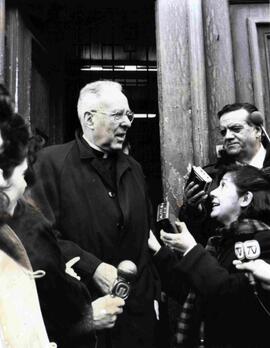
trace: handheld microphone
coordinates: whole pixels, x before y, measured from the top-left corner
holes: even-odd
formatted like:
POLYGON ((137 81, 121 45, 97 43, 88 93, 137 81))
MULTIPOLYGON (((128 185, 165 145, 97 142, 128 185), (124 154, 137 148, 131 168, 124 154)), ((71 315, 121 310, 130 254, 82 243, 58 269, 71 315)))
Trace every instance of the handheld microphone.
POLYGON ((269 144, 270 142, 270 138, 268 134, 263 125, 263 118, 262 114, 258 111, 253 111, 249 117, 249 118, 253 124, 260 127, 262 131, 263 135, 264 135, 268 142, 269 144))
POLYGON ((176 220, 176 218, 172 211, 170 204, 168 201, 164 201, 158 205, 157 212, 157 222, 165 232, 172 233, 178 233, 178 231, 174 223, 176 220))
MULTIPOLYGON (((246 260, 253 260, 257 259, 260 255, 260 246, 257 240, 248 240, 244 242, 236 242, 234 248, 236 257, 241 261, 246 260)), ((255 295, 257 295, 256 284, 255 278, 251 272, 247 272, 248 276, 249 282, 253 289, 255 295)))
POLYGON ((127 260, 120 262, 117 268, 117 278, 112 287, 110 294, 113 296, 117 296, 125 300, 127 299, 130 293, 131 288, 131 284, 135 279, 137 275, 137 268, 135 264, 131 261, 127 260))

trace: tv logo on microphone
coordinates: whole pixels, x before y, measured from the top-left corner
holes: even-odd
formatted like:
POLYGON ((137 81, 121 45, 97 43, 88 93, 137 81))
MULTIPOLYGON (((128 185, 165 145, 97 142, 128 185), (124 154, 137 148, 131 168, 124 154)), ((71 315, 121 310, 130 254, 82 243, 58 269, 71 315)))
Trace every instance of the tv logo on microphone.
POLYGON ((239 242, 235 243, 235 248, 234 246, 235 254, 239 260, 245 260, 243 259, 252 260, 257 259, 260 255, 260 246, 257 240, 250 240, 243 242, 239 242))
POLYGON ((136 266, 132 261, 128 260, 121 261, 117 268, 117 279, 116 279, 110 292, 112 296, 116 296, 120 297, 125 300, 127 299, 130 293, 131 282, 132 282, 136 279, 137 273, 138 271, 136 266))
POLYGON ((128 283, 124 281, 118 280, 115 284, 111 292, 114 296, 117 296, 125 300, 126 299, 128 298, 130 291, 130 285, 128 283))

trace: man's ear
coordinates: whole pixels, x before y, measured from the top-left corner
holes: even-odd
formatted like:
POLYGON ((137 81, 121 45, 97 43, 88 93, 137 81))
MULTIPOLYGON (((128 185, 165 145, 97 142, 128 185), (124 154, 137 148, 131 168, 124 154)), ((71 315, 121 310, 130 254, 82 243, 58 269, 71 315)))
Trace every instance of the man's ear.
POLYGON ((244 194, 244 195, 240 197, 240 206, 243 208, 249 206, 252 201, 253 197, 253 193, 249 191, 244 194))
POLYGON ((255 126, 256 133, 256 137, 259 138, 263 137, 262 136, 262 130, 260 126, 255 126))
POLYGON ((93 127, 93 115, 89 112, 85 112, 83 116, 83 120, 85 125, 91 128, 93 127))

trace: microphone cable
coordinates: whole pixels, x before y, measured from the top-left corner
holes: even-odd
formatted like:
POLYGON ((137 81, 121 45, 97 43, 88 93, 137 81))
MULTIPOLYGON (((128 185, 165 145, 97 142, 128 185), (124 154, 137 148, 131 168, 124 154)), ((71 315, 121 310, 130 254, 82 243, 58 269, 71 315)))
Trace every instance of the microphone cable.
POLYGON ((270 312, 266 307, 260 298, 258 294, 259 293, 254 293, 254 294, 262 308, 266 314, 270 317, 270 312))

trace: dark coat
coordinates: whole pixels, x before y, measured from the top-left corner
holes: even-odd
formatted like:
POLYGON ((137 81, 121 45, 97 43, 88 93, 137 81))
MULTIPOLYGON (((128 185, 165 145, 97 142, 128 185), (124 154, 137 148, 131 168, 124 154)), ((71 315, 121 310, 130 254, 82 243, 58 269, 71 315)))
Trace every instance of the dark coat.
POLYGON ((117 266, 119 262, 127 259, 132 261, 138 266, 138 276, 126 304, 124 312, 117 320, 116 326, 110 333, 114 347, 152 347, 153 332, 155 319, 153 307, 153 301, 157 294, 157 280, 148 249, 148 238, 150 226, 149 201, 146 191, 144 178, 140 165, 131 157, 119 152, 116 158, 116 187, 111 180, 101 159, 97 158, 94 152, 85 141, 77 137, 76 140, 62 145, 51 146, 40 151, 36 165, 37 181, 32 190, 32 195, 35 201, 41 208, 46 217, 52 222, 59 239, 59 244, 67 260, 79 255, 81 259, 75 269, 89 288, 94 297, 102 295, 93 284, 92 279, 93 273, 102 261, 117 266))
MULTIPOLYGON (((205 245, 209 237, 209 236, 213 235, 214 231, 218 225, 214 220, 210 218, 209 214, 211 210, 211 200, 207 199, 204 204, 202 213, 198 212, 197 208, 194 208, 186 203, 179 209, 179 219, 187 224, 188 228, 193 235, 197 241, 205 245)), ((219 182, 218 174, 220 170, 224 165, 228 165, 234 163, 233 158, 224 154, 219 158, 217 162, 213 164, 209 164, 204 167, 204 170, 211 176, 212 180, 210 191, 214 190, 218 186, 219 182)), ((263 164, 263 168, 270 167, 270 146, 267 147, 266 156, 263 164)))
MULTIPOLYGON (((235 268, 232 262, 236 258, 234 250, 235 241, 239 241, 239 237, 230 236, 224 238, 219 248, 218 258, 214 257, 198 243, 187 255, 180 259, 168 248, 162 247, 155 257, 156 264, 167 292, 179 300, 184 294, 183 285, 191 287, 197 295, 197 313, 201 312, 205 323, 205 347, 261 348, 269 348, 269 338, 270 318, 263 309, 253 292, 246 276, 235 268)), ((261 248, 261 258, 270 263, 270 228, 266 228, 257 232, 250 238, 258 241, 261 248)), ((270 310, 270 292, 264 290, 257 284, 259 295, 265 306, 270 310)))
POLYGON ((56 342, 59 348, 79 348, 94 347, 94 335, 91 329, 91 310, 90 306, 91 300, 90 295, 85 285, 74 278, 65 273, 65 264, 55 236, 52 232, 52 228, 50 224, 39 211, 30 205, 23 202, 19 201, 14 214, 7 222, 16 233, 26 250, 34 271, 41 270, 45 271, 46 275, 40 279, 36 279, 36 283, 43 317, 46 328, 51 341, 56 342))

